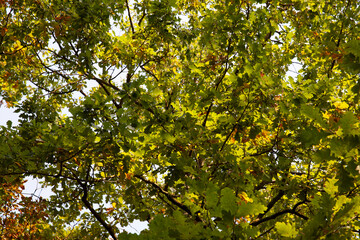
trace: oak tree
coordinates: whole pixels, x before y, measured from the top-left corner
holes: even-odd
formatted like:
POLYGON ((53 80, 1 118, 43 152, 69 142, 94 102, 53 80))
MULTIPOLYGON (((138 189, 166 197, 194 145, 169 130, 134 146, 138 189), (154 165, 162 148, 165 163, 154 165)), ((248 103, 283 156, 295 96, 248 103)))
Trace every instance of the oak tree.
MULTIPOLYGON (((349 239, 359 236, 360 223, 359 167, 360 125, 359 91, 360 49, 359 1, 353 0, 308 1, 298 0, 132 0, 0 0, 0 66, 1 102, 20 114, 19 125, 13 126, 11 122, 0 128, 0 180, 2 185, 29 176, 42 179, 44 185, 52 188, 53 195, 44 202, 46 226, 37 228, 44 239, 62 239, 68 237, 87 239, 274 239, 349 239), (119 230, 135 220, 147 221, 149 228, 136 235, 119 230), (74 221, 77 227, 69 228, 74 221)), ((8 206, 2 201, 2 208, 8 206)))

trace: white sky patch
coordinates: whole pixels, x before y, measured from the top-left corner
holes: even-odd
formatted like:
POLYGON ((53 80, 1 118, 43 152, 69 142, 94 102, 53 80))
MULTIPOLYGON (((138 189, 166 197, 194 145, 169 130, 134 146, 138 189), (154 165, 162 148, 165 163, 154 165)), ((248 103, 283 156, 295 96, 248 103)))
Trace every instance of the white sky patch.
POLYGON ((26 182, 24 185, 25 188, 22 193, 26 196, 32 196, 34 199, 35 200, 40 197, 44 198, 45 199, 49 199, 53 194, 50 187, 43 187, 40 179, 31 177, 27 177, 25 178, 26 182))
POLYGON ((14 111, 16 110, 13 108, 8 108, 3 105, 3 106, 0 107, 0 126, 6 126, 7 122, 8 121, 10 120, 11 121, 13 126, 18 125, 19 113, 15 113, 14 111))
POLYGON ((302 69, 302 64, 299 62, 297 58, 295 58, 292 60, 292 64, 289 67, 288 72, 287 70, 286 76, 290 76, 294 78, 296 81, 297 76, 301 73, 298 72, 302 69))

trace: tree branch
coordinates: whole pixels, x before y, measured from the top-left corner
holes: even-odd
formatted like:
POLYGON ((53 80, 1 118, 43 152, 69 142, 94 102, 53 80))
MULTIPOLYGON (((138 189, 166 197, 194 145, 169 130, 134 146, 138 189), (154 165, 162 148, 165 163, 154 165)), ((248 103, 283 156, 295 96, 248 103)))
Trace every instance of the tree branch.
MULTIPOLYGON (((108 91, 104 85, 105 82, 104 81, 100 81, 96 80, 99 84, 104 90, 107 96, 110 96, 111 95, 109 91, 108 91)), ((112 101, 114 105, 117 109, 119 109, 122 107, 114 100, 116 99, 112 99, 112 101)))
POLYGON ((77 176, 73 171, 72 173, 73 175, 76 180, 83 190, 83 195, 81 199, 84 204, 90 211, 93 215, 107 231, 111 236, 114 239, 112 240, 117 240, 117 238, 113 229, 110 225, 105 222, 105 221, 97 211, 93 208, 91 204, 88 200, 87 198, 88 196, 88 185, 87 187, 88 180, 88 176, 89 172, 87 172, 86 179, 85 183, 83 183, 84 179, 83 181, 77 177, 77 176))
POLYGON ((85 205, 90 211, 94 216, 108 232, 114 240, 117 240, 117 238, 114 231, 113 230, 111 226, 106 223, 104 219, 100 216, 100 214, 93 209, 92 205, 88 202, 87 198, 87 194, 88 194, 86 185, 83 185, 83 196, 81 199, 82 201, 85 205))
POLYGON ((248 102, 244 109, 242 113, 234 125, 231 131, 227 136, 220 149, 220 153, 223 150, 227 142, 232 134, 235 130, 237 126, 238 126, 240 121, 244 115, 246 110, 250 104, 250 102, 248 102))
MULTIPOLYGON (((341 25, 340 33, 339 34, 339 38, 338 38, 336 43, 336 47, 339 48, 341 42, 342 34, 343 34, 344 24, 345 20, 342 20, 341 25)), ((330 67, 328 71, 328 78, 330 78, 330 75, 335 65, 336 60, 335 58, 332 62, 330 67)), ((343 13, 343 14, 345 18, 345 13, 346 9, 350 6, 351 2, 350 0, 348 0, 348 1, 343 13)))
POLYGON ((213 103, 212 101, 206 113, 205 119, 204 120, 202 124, 203 127, 207 126, 206 125, 207 120, 210 113, 211 109, 213 105, 213 103))
POLYGON ((126 0, 126 6, 127 10, 130 23, 131 27, 132 33, 135 33, 134 26, 133 27, 132 17, 131 17, 129 5, 128 0, 126 0))
MULTIPOLYGON (((173 196, 158 185, 155 183, 144 178, 143 176, 139 175, 135 175, 133 176, 141 180, 146 183, 151 185, 155 188, 160 192, 165 195, 170 202, 178 207, 188 214, 189 216, 193 216, 190 209, 188 207, 176 200, 174 196, 173 196)), ((201 222, 201 219, 198 217, 200 216, 195 216, 195 220, 199 222, 201 222)))
POLYGON ((284 214, 289 213, 293 214, 305 220, 309 220, 307 219, 309 218, 303 215, 298 212, 296 212, 296 208, 300 205, 306 203, 306 201, 303 201, 298 203, 291 209, 286 209, 277 213, 274 214, 268 217, 260 219, 249 224, 255 226, 256 226, 262 223, 267 221, 272 220, 284 214))
MULTIPOLYGON (((228 70, 229 70, 229 65, 228 67, 229 61, 229 59, 230 49, 232 41, 231 36, 228 41, 229 41, 227 48, 227 53, 226 57, 225 68, 223 72, 223 73, 218 81, 215 86, 215 90, 217 90, 219 86, 225 77, 228 70)), ((213 105, 214 100, 212 100, 212 101, 206 112, 206 115, 204 120, 203 121, 202 126, 205 127, 206 125, 207 120, 213 105)))
POLYGON ((255 237, 255 239, 258 239, 270 232, 271 230, 275 228, 274 226, 270 228, 264 232, 259 235, 260 236, 255 237))
POLYGON ((280 200, 285 193, 285 191, 281 190, 280 190, 278 194, 268 203, 267 208, 265 212, 258 215, 258 219, 262 219, 265 214, 270 211, 273 206, 280 200))

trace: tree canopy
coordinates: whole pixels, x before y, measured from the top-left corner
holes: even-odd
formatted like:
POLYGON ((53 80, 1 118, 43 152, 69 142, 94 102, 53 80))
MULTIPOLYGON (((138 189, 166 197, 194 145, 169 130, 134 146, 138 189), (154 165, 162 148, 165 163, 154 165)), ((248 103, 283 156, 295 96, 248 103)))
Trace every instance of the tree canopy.
POLYGON ((359 102, 360 80, 360 47, 359 2, 355 0, 308 1, 304 0, 126 0, 0 0, 0 93, 2 104, 15 109, 20 114, 19 125, 1 126, 0 141, 0 206, 2 210, 17 209, 16 215, 1 215, 1 229, 17 225, 19 232, 10 234, 29 234, 23 237, 41 239, 282 239, 351 239, 360 234, 359 214, 360 210, 360 107, 359 102), (43 185, 51 187, 53 194, 49 199, 34 201, 20 197, 24 177, 43 178, 43 185), (148 221, 148 228, 138 235, 119 230, 135 220, 148 221), (30 229, 22 221, 31 217, 34 228, 30 229), (292 73, 295 64, 300 72, 292 73))

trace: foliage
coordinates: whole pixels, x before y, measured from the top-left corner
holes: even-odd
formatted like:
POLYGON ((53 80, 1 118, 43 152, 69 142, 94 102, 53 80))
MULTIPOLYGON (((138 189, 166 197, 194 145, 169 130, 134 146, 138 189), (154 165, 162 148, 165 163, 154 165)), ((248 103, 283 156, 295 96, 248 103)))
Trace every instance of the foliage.
POLYGON ((45 221, 47 217, 46 209, 46 205, 43 199, 35 201, 30 197, 26 197, 21 193, 24 188, 23 182, 16 181, 16 182, 1 183, 1 188, 0 203, 1 208, 0 219, 0 232, 3 239, 39 239, 39 237, 44 235, 46 225, 45 221))
POLYGON ((0 0, 1 13, 0 60, 1 95, 3 103, 15 108, 20 115, 19 126, 12 126, 11 122, 1 128, 0 175, 3 182, 26 176, 44 178, 44 185, 51 187, 54 195, 46 202, 47 228, 59 238, 69 237, 95 239, 243 239, 351 239, 359 234, 359 154, 360 136, 359 81, 360 59, 359 9, 357 1, 237 0, 210 1, 206 0, 119 0, 26 0, 22 1, 0 0), (118 230, 135 220, 149 221, 149 228, 136 235, 118 230), (301 68, 298 74, 288 74, 295 63, 301 68), (63 229, 73 222, 79 223, 75 229, 63 229))

